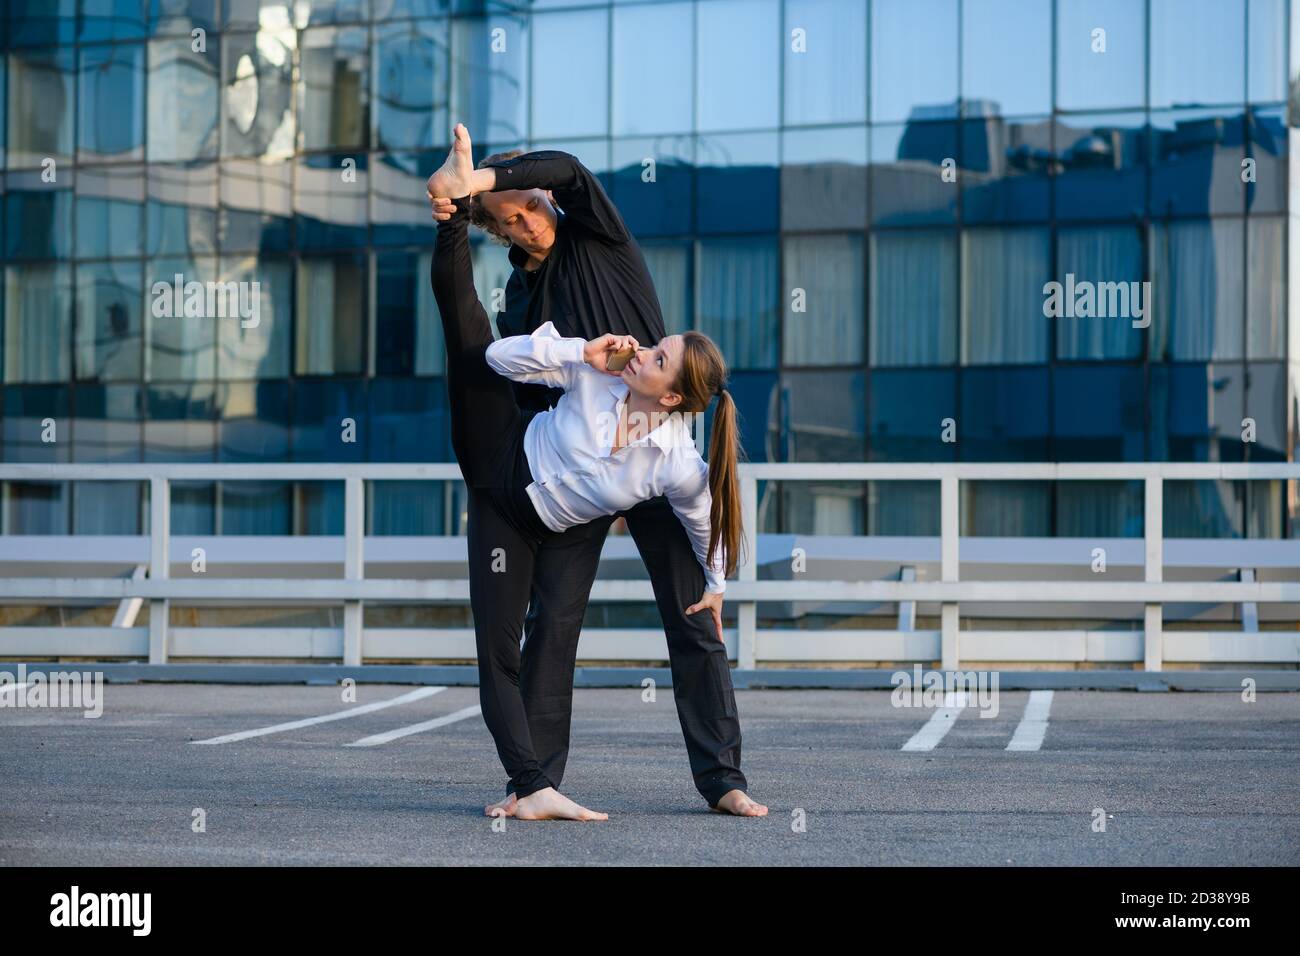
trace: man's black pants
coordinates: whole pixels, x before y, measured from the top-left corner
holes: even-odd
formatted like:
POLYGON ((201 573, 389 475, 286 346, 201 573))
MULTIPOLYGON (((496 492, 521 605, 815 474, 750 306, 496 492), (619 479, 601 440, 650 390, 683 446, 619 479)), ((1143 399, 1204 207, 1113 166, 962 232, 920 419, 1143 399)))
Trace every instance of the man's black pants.
MULTIPOLYGON (((687 616, 684 610, 704 596, 705 577, 685 531, 665 497, 643 502, 623 513, 649 574, 667 637, 675 703, 696 788, 711 807, 730 789, 749 789, 741 768, 741 731, 725 646, 716 632, 711 612, 707 608, 687 616)), ((570 737, 574 670, 581 627, 605 539, 616 516, 608 516, 543 539, 535 556, 519 683, 533 746, 545 777, 558 788, 565 771, 570 737)))

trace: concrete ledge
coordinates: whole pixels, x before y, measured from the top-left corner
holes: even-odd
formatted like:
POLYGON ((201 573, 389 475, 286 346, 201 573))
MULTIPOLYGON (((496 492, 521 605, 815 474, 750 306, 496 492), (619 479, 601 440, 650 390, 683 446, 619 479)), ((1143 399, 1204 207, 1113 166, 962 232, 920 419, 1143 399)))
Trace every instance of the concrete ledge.
MULTIPOLYGON (((477 686, 477 667, 462 665, 366 665, 358 666, 294 664, 168 664, 73 662, 2 662, 0 672, 15 677, 21 665, 28 676, 53 672, 100 672, 107 683, 335 684, 348 677, 360 683, 477 686)), ((1300 671, 1259 670, 1183 671, 1156 672, 1101 670, 1041 671, 997 671, 1000 690, 1073 689, 1128 691, 1197 691, 1240 692, 1243 678, 1253 678, 1258 691, 1300 692, 1300 671)), ((900 671, 912 673, 911 665, 890 669, 850 670, 786 669, 732 670, 735 689, 892 689, 891 676, 900 671)), ((580 667, 575 670, 575 686, 586 688, 638 688, 649 677, 660 687, 672 686, 669 668, 630 666, 614 667, 580 667)), ((974 665, 959 671, 980 671, 974 665)))

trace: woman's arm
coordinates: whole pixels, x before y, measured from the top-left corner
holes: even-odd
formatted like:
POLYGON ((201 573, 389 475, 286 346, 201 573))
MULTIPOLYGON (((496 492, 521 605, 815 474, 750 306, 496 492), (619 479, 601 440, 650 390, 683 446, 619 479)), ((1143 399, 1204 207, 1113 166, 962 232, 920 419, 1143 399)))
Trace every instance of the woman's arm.
POLYGON ((575 373, 585 364, 599 371, 618 376, 613 372, 607 372, 606 364, 610 355, 622 349, 639 347, 632 336, 608 334, 589 341, 576 337, 561 337, 552 322, 546 322, 530 335, 511 336, 497 340, 487 347, 485 357, 488 365, 500 374, 515 381, 531 383, 542 383, 567 390, 572 387, 575 373))

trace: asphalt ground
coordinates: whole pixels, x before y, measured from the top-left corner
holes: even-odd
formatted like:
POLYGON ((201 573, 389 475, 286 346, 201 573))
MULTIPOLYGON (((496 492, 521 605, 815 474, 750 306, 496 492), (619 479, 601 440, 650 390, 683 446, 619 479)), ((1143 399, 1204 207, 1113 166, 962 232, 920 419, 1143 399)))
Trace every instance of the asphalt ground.
POLYGON ((692 785, 670 687, 645 700, 641 688, 576 690, 571 753, 562 792, 611 818, 601 823, 490 821, 481 807, 504 792, 505 777, 477 708, 478 688, 360 685, 352 702, 330 685, 105 684, 102 715, 93 719, 72 708, 0 708, 0 865, 807 865, 1290 866, 1300 863, 1300 693, 1260 693, 1252 703, 1235 693, 1000 692, 995 716, 982 718, 980 702, 937 708, 894 706, 887 690, 737 690, 750 794, 771 809, 766 818, 740 819, 710 813, 692 785))

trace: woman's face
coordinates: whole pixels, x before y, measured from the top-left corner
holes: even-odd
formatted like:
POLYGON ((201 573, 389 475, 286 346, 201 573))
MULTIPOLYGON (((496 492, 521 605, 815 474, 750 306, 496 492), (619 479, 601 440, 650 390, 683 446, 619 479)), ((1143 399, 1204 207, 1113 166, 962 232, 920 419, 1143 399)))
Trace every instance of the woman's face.
POLYGON ((669 407, 679 404, 683 397, 671 388, 678 379, 684 352, 684 338, 680 335, 671 335, 661 340, 657 347, 643 348, 636 353, 621 373, 622 380, 627 384, 630 390, 646 398, 653 399, 669 407))

